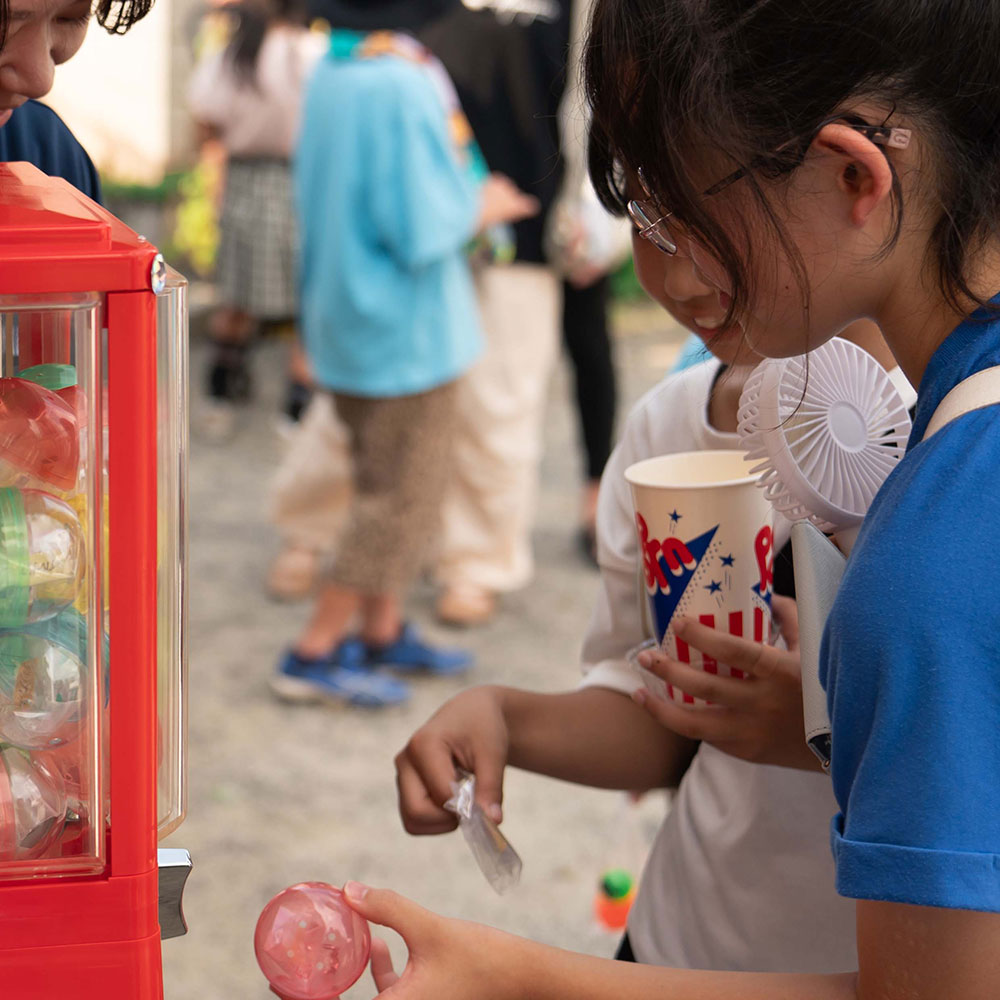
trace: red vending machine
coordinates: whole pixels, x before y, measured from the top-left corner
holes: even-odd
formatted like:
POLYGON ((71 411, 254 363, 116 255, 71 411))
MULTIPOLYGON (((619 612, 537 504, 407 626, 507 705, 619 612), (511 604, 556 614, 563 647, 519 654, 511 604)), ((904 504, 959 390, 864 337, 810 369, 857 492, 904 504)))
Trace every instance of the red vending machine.
POLYGON ((184 932, 179 900, 190 861, 184 851, 158 851, 158 841, 181 823, 185 809, 185 524, 187 397, 186 285, 147 241, 77 191, 25 164, 0 164, 0 996, 5 1000, 158 1000, 162 995, 160 937, 184 932))

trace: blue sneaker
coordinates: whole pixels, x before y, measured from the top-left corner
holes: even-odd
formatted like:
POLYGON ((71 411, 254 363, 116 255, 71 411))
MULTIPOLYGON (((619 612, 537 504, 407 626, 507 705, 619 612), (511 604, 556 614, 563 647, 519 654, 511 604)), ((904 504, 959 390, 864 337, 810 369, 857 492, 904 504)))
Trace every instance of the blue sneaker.
POLYGON ((440 676, 453 676, 467 672, 473 665, 474 660, 471 653, 457 649, 445 649, 433 646, 424 641, 413 624, 405 624, 398 639, 383 647, 368 647, 368 663, 374 666, 381 666, 407 674, 422 673, 440 676))
POLYGON ((316 659, 304 658, 291 649, 286 652, 270 685, 273 692, 283 700, 301 703, 336 702, 358 707, 379 708, 402 704, 410 699, 410 690, 407 684, 372 668, 366 661, 366 648, 358 639, 346 639, 327 656, 316 659))

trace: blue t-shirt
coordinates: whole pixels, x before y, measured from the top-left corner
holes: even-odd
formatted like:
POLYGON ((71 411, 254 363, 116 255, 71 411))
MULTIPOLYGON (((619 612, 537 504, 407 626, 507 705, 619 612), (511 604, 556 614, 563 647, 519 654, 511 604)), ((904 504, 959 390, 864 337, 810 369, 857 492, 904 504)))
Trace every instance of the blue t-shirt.
POLYGON ((909 450, 876 497, 852 554, 822 642, 821 669, 833 726, 832 778, 840 812, 831 823, 838 891, 847 897, 982 911, 1000 912, 1000 577, 997 536, 1000 526, 1000 406, 963 415, 923 443, 926 426, 947 392, 969 375, 1000 363, 1000 320, 980 313, 958 326, 933 355, 922 381, 909 450))
POLYGON ((465 248, 477 225, 480 189, 460 163, 442 99, 423 67, 399 57, 389 55, 368 59, 321 61, 308 86, 294 173, 302 243, 302 329, 318 382, 329 389, 365 397, 393 397, 421 393, 450 381, 468 369, 480 353, 481 337, 477 306, 465 248))
POLYGON ((28 101, 13 112, 8 122, 0 128, 0 162, 29 162, 50 176, 63 178, 96 202, 101 202, 101 189, 97 172, 89 156, 57 114, 46 106, 36 101, 28 101))
POLYGON ((671 374, 678 373, 703 362, 713 357, 702 339, 695 334, 691 334, 683 344, 679 356, 670 370, 671 374))

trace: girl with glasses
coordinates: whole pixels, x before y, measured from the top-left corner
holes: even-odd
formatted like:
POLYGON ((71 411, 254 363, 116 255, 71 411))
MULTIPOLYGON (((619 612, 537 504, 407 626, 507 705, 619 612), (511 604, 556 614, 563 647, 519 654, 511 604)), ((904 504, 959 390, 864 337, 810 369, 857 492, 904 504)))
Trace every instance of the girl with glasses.
MULTIPOLYGON (((856 904, 859 967, 836 976, 727 974, 627 966, 551 950, 478 927, 440 920, 389 894, 352 885, 349 894, 360 911, 403 932, 412 958, 392 997, 673 997, 695 1000, 981 1000, 997 996, 1000 979, 1000 704, 998 579, 988 533, 1000 516, 1000 422, 995 405, 964 414, 926 438, 931 419, 947 394, 969 376, 1000 366, 1000 8, 990 0, 598 0, 586 68, 594 113, 593 170, 609 204, 646 201, 663 250, 687 253, 744 341, 764 356, 790 356, 820 345, 858 318, 873 318, 919 396, 910 451, 876 498, 853 552, 824 638, 821 667, 833 725, 832 785, 837 804, 830 831, 838 892, 856 904), (626 196, 625 184, 642 168, 646 190, 626 196)), ((381 950, 376 963, 383 988, 393 980, 381 950)))

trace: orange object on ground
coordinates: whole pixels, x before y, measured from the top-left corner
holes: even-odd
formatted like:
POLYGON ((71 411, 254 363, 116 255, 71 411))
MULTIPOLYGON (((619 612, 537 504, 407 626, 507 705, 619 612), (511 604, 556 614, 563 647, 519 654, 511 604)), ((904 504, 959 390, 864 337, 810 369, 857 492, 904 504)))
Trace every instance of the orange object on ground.
POLYGON ((636 895, 635 881, 631 874, 623 869, 612 869, 602 877, 594 905, 595 915, 603 927, 609 930, 623 930, 627 924, 628 915, 636 895))

